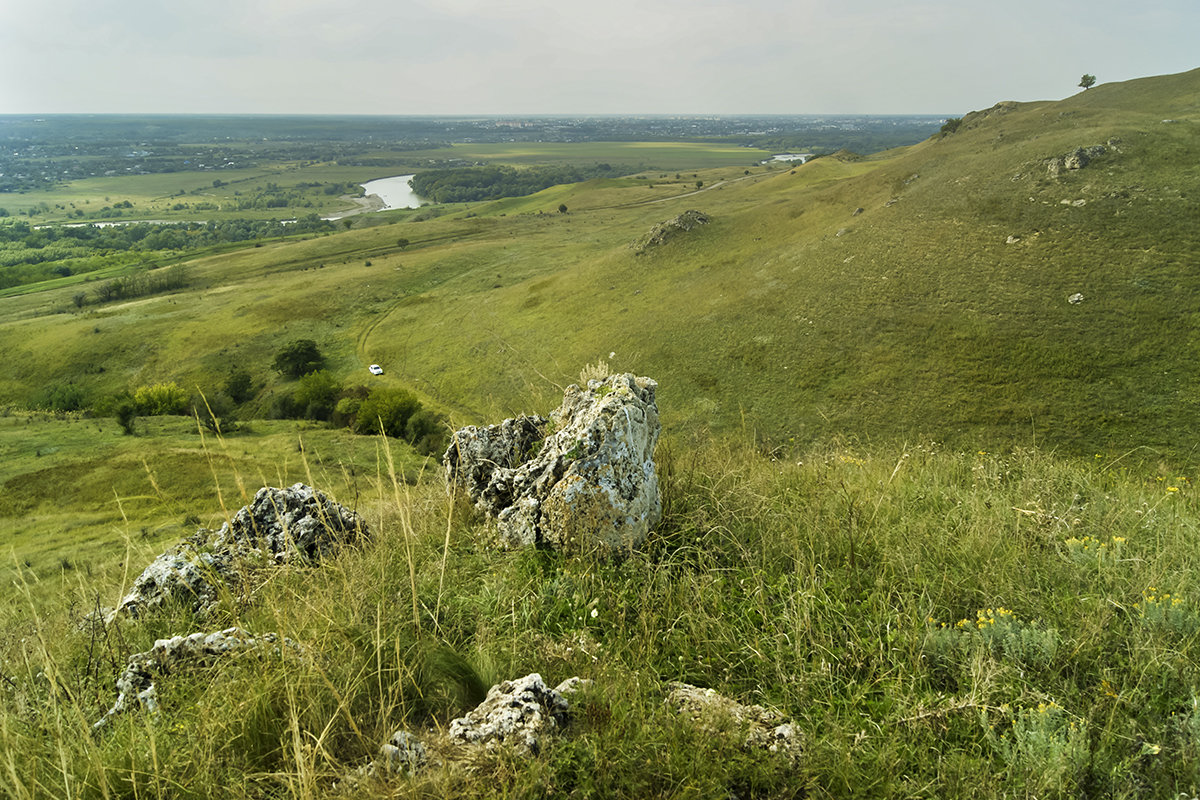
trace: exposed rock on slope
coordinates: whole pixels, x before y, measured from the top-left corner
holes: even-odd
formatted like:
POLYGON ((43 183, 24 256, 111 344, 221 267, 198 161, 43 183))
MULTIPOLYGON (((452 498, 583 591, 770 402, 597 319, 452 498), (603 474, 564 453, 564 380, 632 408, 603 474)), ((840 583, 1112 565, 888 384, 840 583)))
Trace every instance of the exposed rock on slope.
POLYGON ((701 212, 693 210, 688 210, 674 218, 658 224, 653 227, 647 235, 634 242, 631 246, 637 254, 644 253, 648 248, 664 244, 680 232, 689 232, 698 226, 709 223, 711 218, 701 212))
POLYGON ((656 381, 626 373, 588 382, 586 390, 572 384, 566 391, 562 405, 546 420, 540 417, 522 417, 484 428, 470 426, 455 433, 443 459, 450 488, 464 490, 477 507, 496 521, 501 545, 509 547, 532 545, 609 555, 623 553, 638 547, 661 516, 661 501, 653 456, 660 429, 655 399, 656 381))
MULTIPOLYGON (((279 640, 276 635, 270 633, 254 637, 237 627, 211 633, 196 633, 157 640, 152 649, 130 657, 125 670, 117 681, 118 697, 115 703, 92 728, 99 729, 105 726, 111 719, 136 705, 140 705, 153 714, 158 711, 158 698, 155 679, 183 666, 208 664, 217 659, 241 652, 276 646, 279 640)), ((293 643, 285 639, 287 646, 296 647, 293 643)))
POLYGON ((799 759, 801 752, 801 737, 794 725, 778 713, 759 705, 743 705, 712 690, 701 688, 684 683, 671 683, 667 702, 692 721, 701 729, 717 735, 732 733, 742 737, 742 747, 747 750, 763 750, 781 755, 794 762, 799 759))
POLYGON ((331 500, 321 492, 298 483, 286 489, 266 487, 259 490, 250 504, 238 511, 232 519, 215 532, 204 529, 156 558, 135 581, 131 590, 116 608, 107 615, 106 622, 124 613, 136 616, 145 610, 172 601, 187 604, 197 611, 205 611, 215 605, 221 590, 244 588, 255 583, 254 574, 264 568, 286 564, 315 562, 340 544, 368 535, 366 524, 358 515, 331 500))
POLYGON ((547 687, 539 674, 533 673, 514 681, 505 681, 491 688, 484 702, 466 715, 451 721, 448 733, 452 742, 490 746, 506 744, 521 752, 536 753, 539 749, 541 740, 545 735, 559 732, 567 722, 569 705, 564 693, 572 684, 570 680, 553 689, 547 687))

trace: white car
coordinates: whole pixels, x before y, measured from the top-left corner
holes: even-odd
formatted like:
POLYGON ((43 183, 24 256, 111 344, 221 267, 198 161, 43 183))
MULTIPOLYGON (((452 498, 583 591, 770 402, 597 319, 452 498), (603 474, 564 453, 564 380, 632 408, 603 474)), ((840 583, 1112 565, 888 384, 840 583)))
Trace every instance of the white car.
POLYGON ((371 364, 368 368, 369 372, 373 375, 379 375, 383 374, 383 369, 380 365, 376 364, 371 364))

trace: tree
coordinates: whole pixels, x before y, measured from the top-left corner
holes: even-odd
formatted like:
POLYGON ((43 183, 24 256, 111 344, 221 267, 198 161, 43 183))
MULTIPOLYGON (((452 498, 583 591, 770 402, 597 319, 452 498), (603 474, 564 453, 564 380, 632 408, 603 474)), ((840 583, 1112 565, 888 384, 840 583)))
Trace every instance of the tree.
POLYGON ((568 208, 565 203, 560 203, 557 210, 561 214, 567 214, 568 208))
POLYGON ((298 378, 320 369, 324 364, 324 357, 320 352, 315 341, 309 339, 293 340, 276 353, 274 363, 275 369, 286 376, 298 378))
POLYGON ((400 237, 397 241, 397 245, 400 250, 406 249, 410 242, 407 238, 400 237))
POLYGON ((1083 74, 1078 85, 1086 90, 1095 85, 1096 81, 1096 76, 1089 74, 1083 74))

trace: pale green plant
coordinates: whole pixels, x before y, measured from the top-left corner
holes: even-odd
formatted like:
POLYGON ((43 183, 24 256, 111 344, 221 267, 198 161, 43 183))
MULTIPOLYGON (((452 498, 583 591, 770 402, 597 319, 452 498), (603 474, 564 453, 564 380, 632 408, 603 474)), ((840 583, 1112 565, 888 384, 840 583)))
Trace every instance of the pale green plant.
POLYGON ((1185 634, 1194 633, 1200 626, 1200 618, 1193 607, 1183 598, 1169 592, 1161 592, 1155 587, 1151 586, 1144 591, 1141 600, 1134 607, 1141 622, 1148 627, 1185 634))
POLYGON ((931 617, 926 621, 933 627, 927 640, 927 646, 934 654, 959 659, 975 649, 983 649, 997 659, 1032 667, 1046 667, 1053 661, 1061 641, 1057 629, 1041 627, 1038 623, 1021 621, 1010 608, 998 607, 977 610, 975 619, 965 618, 953 624, 939 623, 931 617))
POLYGON ((1067 539, 1065 543, 1067 554, 1071 561, 1079 565, 1100 568, 1112 566, 1120 562, 1126 538, 1119 536, 1112 536, 1106 541, 1090 536, 1084 536, 1080 538, 1072 537, 1067 539))
POLYGON ((582 386, 586 386, 590 380, 603 380, 613 374, 608 363, 605 359, 600 358, 593 364, 586 364, 581 370, 579 376, 580 382, 582 386))
POLYGON ((1043 796, 1057 792, 1068 795, 1087 767, 1090 758, 1086 727, 1052 700, 1039 702, 1037 706, 1014 709, 1001 705, 998 715, 983 713, 982 718, 990 745, 1005 764, 1014 783, 1023 787, 1030 796, 1043 796))

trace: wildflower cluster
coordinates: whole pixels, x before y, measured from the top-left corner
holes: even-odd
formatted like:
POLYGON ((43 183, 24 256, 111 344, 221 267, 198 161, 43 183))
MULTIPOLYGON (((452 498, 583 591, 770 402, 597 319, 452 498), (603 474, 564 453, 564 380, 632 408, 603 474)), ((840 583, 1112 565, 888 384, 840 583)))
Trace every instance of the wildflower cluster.
POLYGON ((1087 566, 1110 566, 1119 562, 1126 537, 1113 536, 1106 542, 1090 536, 1085 536, 1081 538, 1071 537, 1065 541, 1068 557, 1075 563, 1087 566))
POLYGON ((1011 777, 1035 793, 1049 789, 1059 789, 1074 782, 1086 769, 1089 759, 1088 740, 1085 727, 1052 699, 1014 711, 1006 705, 1000 707, 998 721, 984 714, 989 742, 1010 769, 1011 777))
POLYGON ((978 648, 987 649, 996 659, 1007 659, 1031 667, 1047 666, 1057 654, 1060 634, 1053 628, 1043 629, 1035 623, 1021 621, 1012 610, 998 606, 977 610, 974 619, 964 618, 952 624, 942 623, 931 617, 926 621, 933 629, 926 642, 936 655, 957 659, 978 648))
POLYGON ((1151 586, 1143 592, 1141 600, 1134 607, 1143 623, 1153 627, 1168 629, 1187 634, 1199 627, 1200 622, 1193 610, 1183 599, 1168 592, 1160 593, 1156 587, 1151 586))

